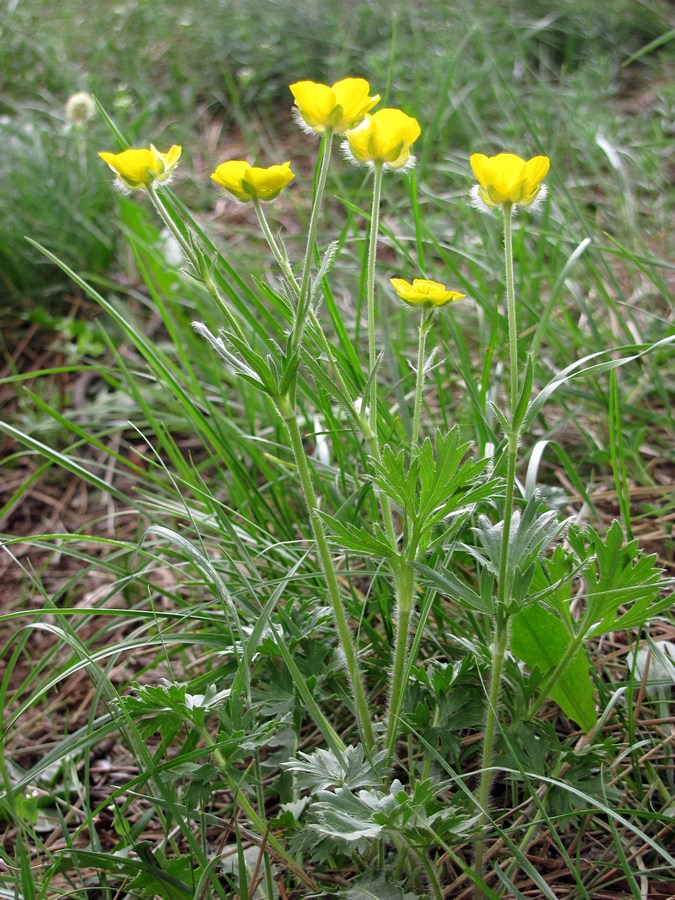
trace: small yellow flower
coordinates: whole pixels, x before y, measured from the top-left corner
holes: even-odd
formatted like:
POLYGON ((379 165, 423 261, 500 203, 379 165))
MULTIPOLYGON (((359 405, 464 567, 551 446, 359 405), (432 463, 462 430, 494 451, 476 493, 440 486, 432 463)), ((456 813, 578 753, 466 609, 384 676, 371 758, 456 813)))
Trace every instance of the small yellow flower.
POLYGON ((121 186, 130 190, 147 189, 153 182, 165 182, 171 177, 181 155, 181 146, 173 145, 167 153, 160 152, 151 144, 149 149, 129 149, 117 154, 102 151, 98 154, 108 165, 116 175, 121 186))
POLYGON ((541 184, 550 167, 550 160, 544 156, 537 156, 527 161, 511 153, 501 153, 490 158, 482 154, 473 154, 470 158, 470 165, 479 184, 472 189, 472 197, 476 205, 492 208, 507 204, 529 206, 536 200, 542 201, 546 194, 546 186, 541 184))
POLYGON ((289 86, 295 100, 299 124, 307 130, 320 133, 330 129, 341 134, 359 125, 363 118, 380 100, 380 95, 369 96, 369 83, 361 78, 348 78, 337 82, 331 86, 309 81, 300 81, 289 86))
POLYGON ((342 146, 346 153, 357 163, 379 164, 392 169, 399 169, 415 162, 410 153, 411 146, 420 135, 421 129, 416 119, 407 115, 400 110, 386 108, 367 116, 358 128, 346 132, 347 142, 342 146))
POLYGON ((393 278, 390 281, 396 292, 403 301, 412 306, 421 306, 427 309, 438 308, 450 303, 463 299, 466 295, 456 292, 447 290, 443 284, 431 280, 421 279, 414 279, 412 285, 403 279, 393 278))
POLYGON ((274 165, 267 168, 252 167, 246 161, 232 160, 218 166, 211 178, 242 202, 246 202, 254 198, 267 201, 275 199, 281 191, 295 176, 290 167, 290 161, 280 165, 274 165))

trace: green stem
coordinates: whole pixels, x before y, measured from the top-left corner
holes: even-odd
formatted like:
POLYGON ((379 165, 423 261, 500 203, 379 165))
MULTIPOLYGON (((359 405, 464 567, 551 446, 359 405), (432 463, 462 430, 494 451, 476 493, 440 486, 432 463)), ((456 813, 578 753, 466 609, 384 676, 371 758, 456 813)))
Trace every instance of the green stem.
POLYGON ((242 809, 262 837, 267 834, 267 843, 285 860, 290 860, 289 855, 281 844, 269 831, 267 823, 256 811, 244 792, 240 788, 236 781, 230 774, 226 761, 217 745, 213 740, 205 727, 199 727, 199 732, 204 742, 212 753, 222 772, 224 778, 233 794, 234 800, 242 809))
POLYGON ((518 368, 518 342, 513 259, 512 234, 512 221, 513 205, 506 202, 503 206, 504 232, 505 271, 507 305, 508 327, 510 358, 510 391, 511 417, 515 414, 518 398, 519 375, 518 368))
MULTIPOLYGON (((376 359, 375 321, 375 273, 377 253, 377 241, 379 229, 379 216, 383 170, 383 163, 375 163, 368 250, 366 286, 369 359, 369 374, 372 378, 369 397, 364 396, 362 406, 363 410, 361 427, 371 455, 377 462, 381 462, 381 457, 378 433, 377 410, 377 380, 373 375, 376 359)), ((397 547, 397 540, 390 501, 383 493, 378 491, 379 502, 387 536, 393 549, 397 547)))
POLYGON ((178 242, 186 258, 193 266, 196 276, 200 279, 226 319, 230 327, 240 340, 245 341, 244 334, 237 320, 223 299, 213 279, 203 271, 203 264, 195 250, 167 211, 154 185, 150 184, 147 189, 156 212, 178 242))
MULTIPOLYGON (((503 205, 505 268, 509 346, 510 350, 510 416, 513 423, 518 400, 519 388, 517 326, 512 243, 512 204, 508 203, 503 205)), ((497 606, 499 610, 503 609, 511 581, 508 569, 508 562, 515 489, 517 456, 520 435, 519 429, 512 424, 507 437, 507 472, 502 539, 500 559, 497 606)))
MULTIPOLYGON (((508 618, 497 610, 493 639, 493 660, 488 699, 481 765, 481 776, 478 793, 478 804, 480 812, 479 824, 481 828, 487 824, 489 817, 489 795, 493 774, 491 770, 493 749, 499 711, 499 698, 503 665, 508 642, 508 618)), ((474 873, 483 880, 484 874, 483 856, 484 852, 484 839, 477 841, 474 860, 474 873)), ((482 891, 477 888, 475 893, 478 900, 483 897, 482 891)))
POLYGON ((417 363, 416 380, 411 447, 413 453, 419 438, 421 410, 423 386, 425 375, 425 353, 426 339, 431 325, 433 314, 433 310, 424 310, 419 329, 417 363))
POLYGON ((315 195, 313 201, 304 260, 300 284, 298 307, 291 339, 291 344, 294 350, 298 348, 300 344, 311 302, 311 274, 321 205, 326 183, 330 162, 334 132, 328 128, 324 134, 315 195))
POLYGON ((394 653, 391 677, 391 690, 387 715, 387 726, 385 744, 387 755, 385 764, 390 765, 394 752, 398 733, 400 714, 405 694, 404 678, 409 638, 410 619, 413 611, 415 582, 413 560, 404 557, 396 574, 397 586, 397 613, 395 626, 394 653))
POLYGON ((416 851, 416 855, 426 875, 428 884, 431 891, 431 895, 437 900, 443 900, 443 895, 439 881, 437 871, 432 865, 423 847, 416 851))
POLYGON ((258 220, 260 226, 267 243, 279 267, 282 271, 295 295, 299 299, 300 288, 297 282, 288 258, 279 245, 273 234, 266 217, 259 198, 253 196, 252 201, 258 220))
MULTIPOLYGON (((265 794, 263 781, 262 768, 260 762, 260 754, 258 748, 254 752, 253 762, 254 768, 254 776, 256 784, 256 794, 261 817, 264 819, 265 809, 265 794)), ((268 854, 264 854, 263 861, 264 872, 266 888, 268 895, 274 897, 274 890, 273 875, 268 854)), ((269 841, 269 830, 266 837, 269 841)))
MULTIPOLYGON (((286 278, 298 301, 300 297, 300 288, 288 260, 273 235, 259 201, 254 198, 254 205, 263 234, 279 266, 286 278)), ((338 387, 345 398, 350 398, 351 393, 346 384, 321 324, 314 310, 309 307, 309 320, 315 331, 318 342, 329 363, 338 387)), ((380 463, 381 457, 377 436, 371 430, 367 417, 358 413, 351 405, 348 411, 367 442, 370 454, 380 463)), ((381 513, 387 535, 393 548, 397 547, 397 541, 389 497, 378 491, 381 513)))
MULTIPOLYGON (((499 699, 503 664, 508 645, 508 603, 512 579, 509 570, 509 555, 515 488, 517 457, 519 442, 519 430, 514 423, 519 391, 517 318, 516 309, 512 239, 512 221, 513 205, 506 202, 503 206, 505 270, 510 366, 510 408, 511 424, 507 438, 507 469, 502 538, 500 554, 498 587, 493 638, 493 661, 488 700, 481 766, 481 777, 478 794, 478 803, 480 811, 480 826, 484 828, 489 818, 489 795, 492 778, 491 765, 496 728, 499 716, 499 699)), ((476 844, 474 867, 475 875, 482 879, 484 875, 484 840, 480 839, 476 844)), ((476 899, 483 896, 482 889, 476 887, 476 899)))
POLYGON ((311 474, 293 404, 286 398, 282 397, 277 401, 280 414, 285 424, 289 436, 305 499, 312 529, 326 583, 341 646, 354 695, 357 719, 364 742, 368 751, 374 747, 375 741, 368 704, 353 639, 348 625, 336 574, 318 507, 311 474))
POLYGON ((375 322, 375 271, 377 251, 377 242, 379 227, 379 216, 383 167, 383 163, 376 163, 374 169, 373 189, 368 248, 366 294, 367 304, 369 363, 369 376, 372 376, 369 401, 364 398, 364 403, 370 407, 369 419, 371 431, 377 435, 377 380, 372 375, 376 361, 375 322))

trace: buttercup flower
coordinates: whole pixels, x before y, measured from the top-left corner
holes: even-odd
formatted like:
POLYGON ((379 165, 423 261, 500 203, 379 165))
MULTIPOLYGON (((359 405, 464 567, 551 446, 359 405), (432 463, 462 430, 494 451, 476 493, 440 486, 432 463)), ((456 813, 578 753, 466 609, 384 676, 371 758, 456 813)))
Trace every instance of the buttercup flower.
POLYGON ((360 126, 346 133, 347 140, 343 146, 345 153, 358 163, 373 164, 383 164, 386 168, 397 169, 415 163, 409 149, 422 132, 416 119, 407 115, 400 110, 386 108, 366 117, 360 126))
POLYGON ((450 303, 463 299, 466 295, 456 292, 447 290, 443 284, 431 280, 421 279, 414 279, 412 285, 403 279, 393 278, 390 281, 396 292, 403 301, 412 306, 421 306, 426 309, 438 308, 450 303))
POLYGON ((141 149, 131 148, 117 154, 102 151, 98 154, 108 165, 116 175, 120 185, 129 190, 147 189, 153 182, 166 182, 171 176, 177 164, 181 154, 181 146, 173 145, 167 153, 160 152, 151 144, 149 149, 141 149))
POLYGON ((275 199, 281 191, 295 176, 290 167, 290 161, 280 165, 274 165, 267 168, 252 167, 246 161, 232 160, 218 166, 215 172, 211 175, 211 179, 224 188, 242 202, 247 202, 254 198, 267 201, 275 199))
POLYGON ((321 133, 328 129, 343 133, 358 126, 365 115, 381 100, 379 95, 369 96, 369 83, 361 78, 346 78, 330 86, 310 81, 302 81, 289 85, 297 107, 296 117, 300 125, 308 131, 321 133))
POLYGON ((506 203, 514 205, 531 206, 535 200, 542 201, 546 194, 546 186, 541 184, 550 167, 550 160, 544 156, 537 156, 526 161, 516 155, 508 153, 501 153, 490 158, 482 154, 473 154, 470 158, 470 165, 479 184, 473 187, 471 194, 475 205, 490 208, 501 206, 506 203))

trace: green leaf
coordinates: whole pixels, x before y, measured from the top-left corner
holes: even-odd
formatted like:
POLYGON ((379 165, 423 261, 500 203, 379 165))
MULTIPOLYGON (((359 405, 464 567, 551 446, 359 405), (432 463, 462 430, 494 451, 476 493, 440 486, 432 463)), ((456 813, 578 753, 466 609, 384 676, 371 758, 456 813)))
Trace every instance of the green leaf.
POLYGON ((18 793, 14 798, 14 814, 18 817, 31 825, 35 825, 38 820, 38 813, 37 794, 30 790, 23 793, 18 793))
POLYGON ((531 395, 534 370, 533 355, 528 353, 526 368, 524 373, 520 395, 513 416, 511 427, 514 431, 520 429, 527 410, 531 395))
POLYGON ((313 792, 331 787, 346 787, 352 790, 368 787, 373 787, 380 783, 387 770, 383 763, 386 752, 371 753, 370 758, 366 759, 361 745, 347 747, 340 758, 330 750, 318 749, 310 753, 299 752, 298 757, 281 764, 282 768, 294 773, 296 785, 300 789, 307 789, 313 792))
MULTIPOLYGON (((531 670, 538 666, 544 675, 556 667, 570 647, 574 637, 554 614, 537 605, 532 605, 513 615, 511 649, 531 670)), ((597 719, 593 697, 593 686, 589 672, 589 663, 584 647, 580 648, 573 654, 547 695, 558 704, 565 714, 575 721, 586 733, 592 728, 597 719)))
MULTIPOLYGON (((539 557, 554 542, 567 523, 558 519, 554 510, 538 514, 539 501, 535 498, 528 502, 523 510, 516 510, 513 514, 510 525, 508 563, 506 569, 506 586, 504 592, 508 607, 514 611, 535 600, 529 593, 529 588, 539 557)), ((466 544, 462 547, 475 558, 481 566, 497 577, 499 576, 503 537, 504 521, 493 523, 483 514, 478 519, 478 524, 473 529, 484 552, 476 546, 466 544)))
POLYGON ((376 813, 386 813, 392 811, 397 804, 393 794, 386 794, 376 790, 361 790, 355 795, 348 788, 339 788, 334 792, 318 791, 318 802, 313 803, 311 809, 318 821, 309 827, 323 838, 327 838, 353 846, 361 853, 369 847, 370 841, 381 836, 385 826, 374 819, 376 813))
POLYGON ((491 597, 489 601, 468 584, 456 576, 454 572, 445 568, 434 569, 421 563, 415 563, 415 568, 421 577, 421 582, 429 585, 441 593, 470 607, 480 612, 490 613, 494 610, 491 597))
POLYGON ((375 525, 371 526, 373 534, 364 528, 355 526, 341 521, 327 514, 322 513, 322 518, 341 544, 342 548, 356 552, 363 556, 372 556, 379 559, 386 558, 393 562, 399 558, 396 549, 390 545, 381 527, 375 525))
POLYGON ((672 606, 672 597, 658 595, 673 583, 664 578, 660 568, 656 566, 656 555, 643 555, 636 539, 624 544, 621 526, 615 520, 604 539, 592 528, 570 530, 569 542, 582 563, 582 573, 586 586, 586 610, 582 626, 586 637, 597 636, 616 630, 641 626, 656 615, 672 606))

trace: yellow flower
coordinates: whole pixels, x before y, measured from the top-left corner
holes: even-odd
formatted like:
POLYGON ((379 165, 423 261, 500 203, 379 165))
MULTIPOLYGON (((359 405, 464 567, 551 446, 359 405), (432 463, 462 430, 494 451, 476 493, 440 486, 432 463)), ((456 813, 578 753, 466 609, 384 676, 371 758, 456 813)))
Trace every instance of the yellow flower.
POLYGON ((330 86, 310 81, 300 81, 289 86, 295 100, 299 122, 306 130, 322 133, 328 128, 341 134, 359 125, 365 114, 379 102, 380 95, 369 96, 369 83, 361 78, 347 78, 330 86))
POLYGON ((267 168, 252 167, 247 162, 239 160, 231 160, 218 166, 211 178, 242 202, 246 202, 255 198, 268 201, 276 198, 281 191, 295 176, 290 167, 290 161, 280 165, 274 165, 267 168))
POLYGON ((475 204, 489 207, 497 207, 506 204, 529 206, 537 199, 542 200, 546 194, 546 186, 541 184, 550 167, 550 160, 544 156, 537 156, 526 161, 512 153, 501 153, 490 158, 482 154, 473 154, 470 158, 470 164, 478 183, 471 191, 475 204))
POLYGON ((456 292, 447 290, 443 284, 434 281, 423 279, 414 279, 412 285, 403 279, 393 278, 390 281, 396 292, 403 301, 412 306, 421 306, 427 309, 439 308, 449 303, 463 299, 466 295, 456 292))
POLYGON ((343 146, 347 154, 357 163, 376 164, 383 164, 386 168, 399 169, 415 161, 410 152, 411 146, 420 135, 421 129, 417 120, 407 115, 398 109, 383 109, 367 116, 359 127, 346 133, 347 141, 343 146))
POLYGON ((168 180, 176 166, 181 155, 181 146, 173 145, 167 153, 160 152, 151 144, 149 149, 128 149, 120 153, 101 152, 98 154, 108 165, 117 176, 119 185, 130 190, 147 189, 149 185, 155 182, 164 182, 168 180))

